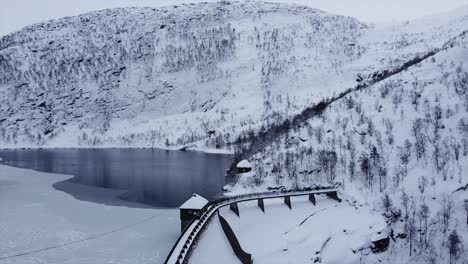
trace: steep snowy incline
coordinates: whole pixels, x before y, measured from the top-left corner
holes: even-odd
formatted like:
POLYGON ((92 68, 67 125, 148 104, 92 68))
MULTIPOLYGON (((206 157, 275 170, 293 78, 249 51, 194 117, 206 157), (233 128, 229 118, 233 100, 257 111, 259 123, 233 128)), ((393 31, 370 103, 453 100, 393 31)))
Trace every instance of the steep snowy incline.
POLYGON ((311 104, 355 85, 357 73, 365 76, 377 70, 393 67, 412 56, 432 49, 460 32, 468 20, 466 14, 454 13, 434 18, 423 19, 400 25, 372 27, 349 17, 333 15, 304 6, 256 2, 221 2, 182 5, 162 8, 129 8, 105 10, 34 25, 0 39, 0 142, 5 146, 139 146, 174 147, 189 146, 227 149, 239 135, 246 134, 295 114, 311 104))

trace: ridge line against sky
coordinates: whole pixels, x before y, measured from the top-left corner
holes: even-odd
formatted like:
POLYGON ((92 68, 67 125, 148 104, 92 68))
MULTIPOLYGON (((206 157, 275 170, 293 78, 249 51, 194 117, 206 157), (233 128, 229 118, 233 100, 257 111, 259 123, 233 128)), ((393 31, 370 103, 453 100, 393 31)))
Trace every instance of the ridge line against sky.
MULTIPOLYGON (((62 17, 78 15, 84 13, 108 8, 137 6, 141 7, 146 6, 152 7, 174 5, 185 3, 210 2, 216 2, 216 0, 78 0, 0 0, 0 37, 21 29, 26 26, 52 19, 57 19, 62 17)), ((266 0, 270 2, 292 3, 304 5, 332 13, 354 17, 364 22, 384 22, 406 20, 443 12, 453 10, 462 6, 468 12, 468 0, 266 0)))

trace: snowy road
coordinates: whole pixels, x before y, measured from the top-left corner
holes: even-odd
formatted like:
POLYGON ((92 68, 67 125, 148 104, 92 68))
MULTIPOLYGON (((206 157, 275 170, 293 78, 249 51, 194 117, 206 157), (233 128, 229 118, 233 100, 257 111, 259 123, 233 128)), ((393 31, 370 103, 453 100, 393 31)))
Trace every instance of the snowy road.
MULTIPOLYGON (((88 263, 162 263, 171 247, 180 233, 179 227, 178 210, 168 209, 142 208, 131 203, 121 202, 121 206, 109 206, 76 200, 71 196, 52 187, 53 183, 69 178, 69 176, 39 172, 0 165, 0 264, 19 263, 23 264, 36 263, 65 263, 69 264, 88 263), (27 254, 15 257, 9 257, 23 253, 27 254), (40 251, 32 254, 27 252, 40 251)), ((116 191, 105 191, 105 195, 110 199, 114 199, 116 191)), ((95 192, 96 188, 88 187, 82 187, 83 191, 95 192)))

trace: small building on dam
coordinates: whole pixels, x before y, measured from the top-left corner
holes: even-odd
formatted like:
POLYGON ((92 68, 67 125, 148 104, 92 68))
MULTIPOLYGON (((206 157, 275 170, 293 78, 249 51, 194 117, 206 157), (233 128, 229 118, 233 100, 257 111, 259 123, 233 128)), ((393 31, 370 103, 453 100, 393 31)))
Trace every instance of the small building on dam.
POLYGON ((208 200, 201 196, 197 194, 193 194, 189 199, 180 206, 181 231, 183 231, 193 219, 197 219, 201 216, 202 212, 202 208, 208 203, 208 200))

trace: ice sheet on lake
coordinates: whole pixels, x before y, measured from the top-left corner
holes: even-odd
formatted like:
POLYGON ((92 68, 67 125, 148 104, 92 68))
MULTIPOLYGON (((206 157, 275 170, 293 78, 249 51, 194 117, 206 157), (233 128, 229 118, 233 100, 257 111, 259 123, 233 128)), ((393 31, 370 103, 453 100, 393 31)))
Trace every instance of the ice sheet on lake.
POLYGON ((132 263, 162 263, 180 232, 179 227, 178 210, 163 210, 152 208, 136 208, 121 206, 110 206, 76 200, 71 196, 52 187, 53 183, 63 180, 70 176, 39 172, 0 165, 0 263, 5 264, 19 263, 23 264, 34 263, 71 263, 76 264, 83 263, 132 263), (81 240, 85 241, 66 246, 48 250, 41 252, 12 258, 2 259, 9 256, 37 250, 62 244, 70 243, 81 240), (104 235, 89 239, 100 234, 104 235))

